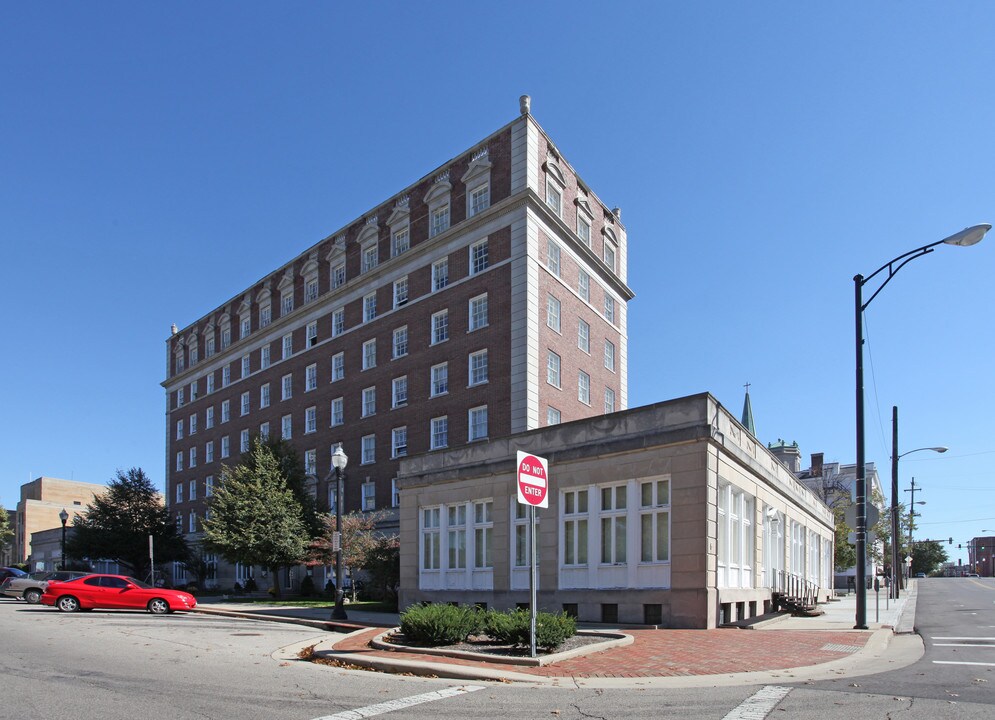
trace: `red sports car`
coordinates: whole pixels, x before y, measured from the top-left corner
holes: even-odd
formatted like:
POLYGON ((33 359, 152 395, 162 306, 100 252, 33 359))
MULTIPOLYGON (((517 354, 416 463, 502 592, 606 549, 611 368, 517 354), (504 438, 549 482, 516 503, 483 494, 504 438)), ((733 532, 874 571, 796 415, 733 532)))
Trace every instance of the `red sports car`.
POLYGON ((154 614, 164 614, 179 610, 190 610, 196 606, 196 600, 191 594, 181 591, 154 587, 130 577, 117 575, 96 574, 64 582, 50 581, 41 599, 42 604, 56 607, 63 612, 73 612, 98 608, 111 609, 144 609, 154 614))

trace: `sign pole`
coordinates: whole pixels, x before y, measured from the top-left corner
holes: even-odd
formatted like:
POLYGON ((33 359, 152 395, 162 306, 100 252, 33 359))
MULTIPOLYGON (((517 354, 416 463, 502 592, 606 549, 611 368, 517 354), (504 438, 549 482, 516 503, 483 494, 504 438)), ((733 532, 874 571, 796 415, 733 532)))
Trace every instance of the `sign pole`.
POLYGON ((156 588, 155 577, 154 552, 153 540, 153 536, 151 533, 149 536, 149 546, 150 568, 151 585, 156 588))
POLYGON ((530 527, 529 537, 530 563, 530 657, 535 659, 537 655, 536 644, 537 591, 537 563, 536 540, 536 509, 535 505, 529 505, 530 527))
POLYGON ((548 508, 548 461, 544 458, 518 450, 516 477, 518 502, 529 506, 528 544, 530 599, 530 657, 536 658, 537 584, 537 551, 536 538, 537 528, 536 507, 548 508))

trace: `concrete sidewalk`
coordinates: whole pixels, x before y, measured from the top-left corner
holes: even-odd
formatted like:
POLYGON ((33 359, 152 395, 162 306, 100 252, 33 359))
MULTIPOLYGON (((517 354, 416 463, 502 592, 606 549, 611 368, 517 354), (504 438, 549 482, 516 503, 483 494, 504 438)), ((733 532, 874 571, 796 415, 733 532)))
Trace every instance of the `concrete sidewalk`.
MULTIPOLYGON (((878 612, 873 591, 868 596, 868 630, 854 630, 856 600, 853 594, 820 606, 825 614, 812 618, 782 616, 776 620, 759 623, 750 629, 687 630, 627 628, 621 631, 633 638, 632 644, 561 660, 539 667, 525 667, 505 662, 462 657, 442 657, 416 649, 374 649, 370 641, 398 624, 398 615, 348 610, 349 620, 346 624, 329 621, 330 608, 252 606, 251 613, 244 605, 204 602, 196 610, 257 620, 297 623, 335 632, 331 635, 281 650, 280 658, 293 659, 302 648, 313 645, 315 658, 330 664, 453 679, 525 682, 557 686, 614 687, 677 687, 788 682, 856 676, 901 668, 918 660, 922 653, 922 641, 913 633, 916 587, 914 582, 900 600, 886 603, 882 595, 878 612)), ((608 630, 606 626, 582 624, 584 628, 608 630)))

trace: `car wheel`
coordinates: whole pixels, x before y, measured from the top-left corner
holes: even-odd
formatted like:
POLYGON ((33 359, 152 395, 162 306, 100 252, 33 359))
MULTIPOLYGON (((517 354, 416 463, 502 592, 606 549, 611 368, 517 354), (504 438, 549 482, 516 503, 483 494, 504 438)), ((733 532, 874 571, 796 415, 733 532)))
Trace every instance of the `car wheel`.
POLYGON ((70 595, 66 595, 59 598, 56 603, 57 608, 63 612, 70 613, 80 610, 80 604, 77 598, 70 595))
POLYGON ((29 604, 37 604, 40 602, 42 594, 40 590, 36 589, 27 589, 23 595, 23 599, 29 604))
POLYGON ((148 611, 153 614, 168 614, 170 611, 170 607, 166 600, 159 598, 151 599, 147 606, 148 611))

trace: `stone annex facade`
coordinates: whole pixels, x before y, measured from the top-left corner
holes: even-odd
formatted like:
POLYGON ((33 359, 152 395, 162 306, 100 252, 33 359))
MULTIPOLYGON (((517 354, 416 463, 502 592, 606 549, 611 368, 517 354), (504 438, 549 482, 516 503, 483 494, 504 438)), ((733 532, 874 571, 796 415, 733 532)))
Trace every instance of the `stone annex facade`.
POLYGON ((529 526, 525 507, 517 502, 516 450, 546 457, 549 462, 548 508, 537 510, 538 598, 540 609, 569 612, 584 621, 705 629, 769 612, 774 593, 825 601, 832 595, 834 524, 831 510, 708 393, 508 436, 485 444, 410 457, 402 461, 399 476, 401 503, 401 608, 419 602, 455 602, 509 608, 529 604, 529 526))
MULTIPOLYGON (((335 501, 329 456, 339 442, 349 457, 342 510, 398 508, 396 480, 400 460, 409 454, 463 447, 545 426, 627 408, 627 302, 634 296, 626 283, 627 241, 619 210, 607 208, 576 173, 530 113, 528 97, 523 97, 519 117, 330 235, 192 323, 173 332, 167 343, 166 415, 167 419, 166 499, 180 529, 196 544, 206 503, 223 465, 236 463, 253 436, 278 434, 291 440, 303 455, 320 508, 331 509, 335 501)), ((229 568, 208 555, 215 572, 212 584, 224 587, 253 574, 253 568, 229 568)), ((290 573, 282 580, 288 588, 298 580, 290 573)), ((186 579, 177 567, 175 582, 186 579)))

